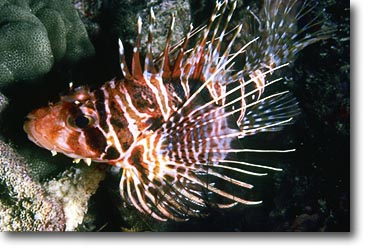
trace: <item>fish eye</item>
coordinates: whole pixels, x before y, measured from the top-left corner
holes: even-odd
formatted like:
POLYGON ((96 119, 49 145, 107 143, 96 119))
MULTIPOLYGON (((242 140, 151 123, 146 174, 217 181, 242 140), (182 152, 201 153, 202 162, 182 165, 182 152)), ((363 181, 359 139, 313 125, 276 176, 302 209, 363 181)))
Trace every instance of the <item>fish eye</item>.
POLYGON ((83 129, 93 124, 94 122, 94 121, 93 117, 82 114, 75 117, 69 117, 68 120, 68 124, 72 126, 73 127, 83 129))
POLYGON ((82 116, 77 116, 79 117, 75 118, 75 122, 76 126, 80 128, 84 128, 88 126, 90 122, 90 119, 86 116, 80 115, 82 116))

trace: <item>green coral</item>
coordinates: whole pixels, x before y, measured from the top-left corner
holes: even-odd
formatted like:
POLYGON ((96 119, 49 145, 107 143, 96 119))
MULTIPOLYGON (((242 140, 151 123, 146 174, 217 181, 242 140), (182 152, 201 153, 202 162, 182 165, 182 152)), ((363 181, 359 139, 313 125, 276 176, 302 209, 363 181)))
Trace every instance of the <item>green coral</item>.
POLYGON ((63 61, 70 63, 74 63, 83 58, 91 56, 94 52, 94 48, 88 38, 87 33, 73 5, 67 0, 53 0, 49 1, 41 0, 0 0, 0 86, 14 81, 27 80, 38 77, 50 71, 54 64, 63 61))

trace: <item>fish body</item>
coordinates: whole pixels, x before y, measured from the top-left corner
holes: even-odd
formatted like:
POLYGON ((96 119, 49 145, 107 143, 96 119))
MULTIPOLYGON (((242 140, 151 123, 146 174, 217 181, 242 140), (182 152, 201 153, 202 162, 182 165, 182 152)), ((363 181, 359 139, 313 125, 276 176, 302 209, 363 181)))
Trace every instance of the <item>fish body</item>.
MULTIPOLYGON (((250 200, 229 189, 224 188, 225 184, 243 189, 254 188, 246 179, 264 175, 266 170, 281 170, 270 166, 259 165, 244 159, 233 159, 232 155, 245 152, 264 153, 281 153, 294 151, 294 149, 259 149, 242 147, 238 140, 258 133, 279 131, 285 126, 293 123, 299 112, 298 103, 291 93, 284 91, 266 94, 265 90, 271 85, 278 84, 282 79, 268 81, 266 77, 285 65, 292 55, 305 46, 322 38, 318 35, 293 43, 276 59, 272 62, 272 55, 255 46, 266 47, 266 41, 260 42, 255 38, 234 52, 233 43, 242 30, 242 25, 237 25, 230 32, 227 28, 237 1, 217 3, 209 24, 194 30, 190 28, 188 35, 176 45, 171 45, 171 34, 176 20, 172 17, 166 44, 160 56, 154 58, 152 51, 154 13, 151 13, 146 55, 144 65, 140 61, 141 31, 141 19, 138 20, 138 37, 131 62, 131 70, 126 61, 123 45, 119 40, 119 51, 123 78, 111 80, 95 90, 85 86, 76 88, 58 102, 31 112, 24 126, 29 138, 38 145, 55 153, 60 152, 78 161, 83 158, 89 165, 91 161, 106 163, 123 169, 119 190, 124 200, 139 210, 159 220, 184 220, 194 216, 201 216, 204 209, 209 206, 228 208, 240 203, 249 205, 262 203, 260 201, 250 200), (238 69, 234 68, 235 58, 246 55, 246 65, 238 69), (188 48, 189 40, 200 34, 193 48, 188 48), (251 59, 259 54, 264 55, 260 61, 251 59)), ((276 12, 286 11, 279 22, 266 8, 265 19, 279 23, 269 25, 279 25, 287 16, 298 15, 300 10, 289 14, 298 5, 297 1, 287 1, 283 4, 274 0, 265 2, 265 9, 270 3, 276 12)), ((270 41, 272 50, 277 48, 277 42, 270 41)))

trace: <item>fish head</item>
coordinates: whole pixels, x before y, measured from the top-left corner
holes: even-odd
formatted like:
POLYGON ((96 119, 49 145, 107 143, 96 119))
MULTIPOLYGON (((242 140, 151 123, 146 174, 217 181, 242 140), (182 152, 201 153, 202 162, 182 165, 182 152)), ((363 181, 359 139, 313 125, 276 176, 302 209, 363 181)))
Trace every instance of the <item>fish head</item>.
POLYGON ((49 150, 54 154, 57 152, 62 153, 70 157, 77 159, 86 159, 99 160, 107 147, 107 142, 105 137, 98 125, 99 122, 93 99, 93 93, 86 87, 79 87, 67 95, 61 97, 59 102, 37 109, 28 114, 27 119, 24 125, 24 130, 28 135, 29 139, 39 146, 49 150))

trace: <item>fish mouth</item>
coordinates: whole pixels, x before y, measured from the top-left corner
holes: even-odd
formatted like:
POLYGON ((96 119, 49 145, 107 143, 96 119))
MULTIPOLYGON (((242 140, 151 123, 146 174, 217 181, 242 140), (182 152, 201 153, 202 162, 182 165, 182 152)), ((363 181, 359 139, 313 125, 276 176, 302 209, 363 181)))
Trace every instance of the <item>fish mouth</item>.
POLYGON ((36 128, 37 127, 37 123, 36 118, 34 115, 30 114, 26 117, 26 121, 24 122, 23 129, 26 133, 28 137, 28 139, 40 147, 45 148, 49 150, 54 150, 54 147, 50 141, 46 139, 44 134, 39 132, 36 128))
MULTIPOLYGON (((51 152, 54 157, 57 153, 62 153, 70 157, 75 158, 81 158, 76 155, 65 152, 64 151, 62 147, 61 149, 57 143, 58 142, 53 142, 50 138, 52 137, 48 135, 48 134, 46 130, 42 130, 42 126, 40 130, 38 124, 41 122, 34 118, 34 116, 30 115, 28 115, 26 120, 23 126, 23 130, 27 133, 28 139, 41 148, 51 151, 51 152)), ((64 150, 67 151, 69 150, 64 150)))
POLYGON ((56 140, 58 136, 59 129, 64 126, 55 127, 55 124, 61 124, 62 117, 61 116, 62 110, 62 106, 58 105, 50 105, 48 106, 39 108, 29 113, 28 114, 23 125, 23 130, 27 133, 29 140, 30 140, 40 147, 44 148, 51 151, 55 151, 59 149, 59 144, 56 140))

